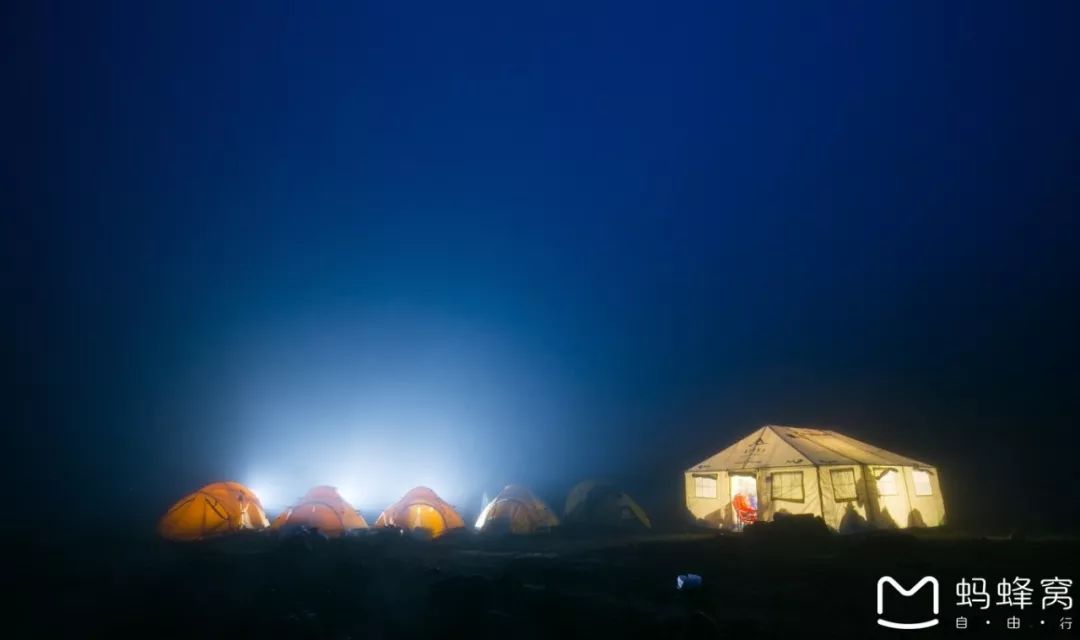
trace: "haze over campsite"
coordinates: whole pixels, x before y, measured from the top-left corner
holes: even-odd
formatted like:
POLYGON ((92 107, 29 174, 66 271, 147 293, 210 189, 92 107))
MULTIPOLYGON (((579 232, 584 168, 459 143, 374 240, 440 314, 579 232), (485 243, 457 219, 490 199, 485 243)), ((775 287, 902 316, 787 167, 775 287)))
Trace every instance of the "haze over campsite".
POLYGON ((1071 456, 1078 446, 1080 339, 1080 5, 1074 2, 822 3, 625 2, 553 3, 65 3, 17 0, 2 7, 3 249, 7 472, 13 505, 0 527, 17 591, 7 603, 27 637, 289 637, 314 638, 533 637, 876 637, 885 629, 988 636, 1068 634, 1080 528, 1080 490, 1071 456))

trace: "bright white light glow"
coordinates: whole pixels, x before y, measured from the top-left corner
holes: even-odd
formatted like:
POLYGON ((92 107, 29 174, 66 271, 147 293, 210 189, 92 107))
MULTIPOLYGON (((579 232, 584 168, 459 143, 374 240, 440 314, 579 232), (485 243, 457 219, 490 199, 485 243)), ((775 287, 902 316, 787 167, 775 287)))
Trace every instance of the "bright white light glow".
POLYGON ((426 310, 405 312, 396 308, 340 317, 317 310, 265 320, 264 327, 244 333, 244 345, 236 349, 238 451, 233 475, 258 490, 267 511, 281 511, 316 485, 331 485, 370 521, 414 486, 427 486, 460 511, 473 515, 480 487, 503 482, 510 473, 519 479, 540 465, 544 426, 566 423, 558 388, 548 387, 557 377, 540 375, 538 359, 501 340, 500 334, 426 310), (543 406, 534 406, 535 398, 545 398, 543 406))
POLYGON ((289 500, 282 492, 283 487, 272 479, 272 477, 262 476, 254 476, 243 483, 256 495, 263 507, 269 513, 276 513, 288 506, 289 500))
POLYGON ((474 526, 475 529, 480 529, 483 523, 486 518, 489 511, 494 504, 494 502, 491 502, 485 506, 481 512, 474 526))
POLYGON ((292 443, 284 455, 265 453, 249 466, 248 485, 254 489, 267 510, 277 512, 293 504, 312 487, 326 485, 335 487, 344 499, 372 521, 384 509, 416 486, 428 486, 450 504, 464 505, 468 489, 457 480, 464 455, 444 438, 429 438, 424 441, 422 449, 416 445, 421 438, 407 430, 400 430, 402 444, 393 443, 395 429, 339 430, 339 434, 357 434, 351 437, 340 435, 326 440, 315 438, 292 443))

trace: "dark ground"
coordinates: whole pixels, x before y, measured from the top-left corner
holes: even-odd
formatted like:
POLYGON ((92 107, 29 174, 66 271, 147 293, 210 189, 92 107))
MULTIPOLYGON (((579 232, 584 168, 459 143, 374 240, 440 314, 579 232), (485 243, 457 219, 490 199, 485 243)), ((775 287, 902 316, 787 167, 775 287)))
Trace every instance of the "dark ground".
POLYGON ((805 533, 737 536, 697 532, 637 535, 576 535, 565 532, 543 536, 495 539, 466 535, 426 542, 393 535, 370 535, 329 541, 314 537, 279 540, 264 535, 190 544, 171 544, 148 537, 126 538, 105 535, 15 539, 8 542, 19 586, 7 603, 34 625, 24 637, 243 638, 247 637, 346 638, 442 637, 446 638, 695 637, 853 637, 1066 637, 1078 632, 1058 630, 1062 610, 1041 610, 1038 585, 1034 605, 1021 614, 1025 629, 1006 632, 1004 619, 1014 611, 996 605, 986 612, 957 609, 954 585, 960 577, 985 577, 992 586, 1002 578, 1078 577, 1078 542, 1074 539, 989 540, 939 532, 877 534, 843 537, 805 533), (881 575, 891 575, 911 586, 921 575, 935 575, 941 582, 941 626, 923 632, 895 632, 875 626, 875 585, 881 575), (675 589, 676 575, 688 572, 703 575, 704 587, 691 593, 675 589), (955 631, 957 615, 969 615, 974 629, 955 631))

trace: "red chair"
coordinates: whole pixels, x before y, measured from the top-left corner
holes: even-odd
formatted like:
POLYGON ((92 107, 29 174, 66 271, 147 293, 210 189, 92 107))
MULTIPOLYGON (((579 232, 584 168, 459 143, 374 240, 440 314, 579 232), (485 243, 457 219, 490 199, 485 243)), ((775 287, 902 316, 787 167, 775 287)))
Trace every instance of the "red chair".
POLYGON ((755 523, 758 517, 757 510, 750 503, 746 495, 742 494, 737 494, 732 501, 733 508, 741 525, 746 525, 755 523))

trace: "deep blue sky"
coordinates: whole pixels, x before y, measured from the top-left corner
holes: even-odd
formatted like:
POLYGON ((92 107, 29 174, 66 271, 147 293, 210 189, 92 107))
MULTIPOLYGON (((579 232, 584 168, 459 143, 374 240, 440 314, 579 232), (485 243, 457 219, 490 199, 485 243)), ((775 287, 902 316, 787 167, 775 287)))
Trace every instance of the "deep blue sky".
POLYGON ((1076 3, 785 3, 765 5, 638 3, 386 3, 373 7, 261 3, 233 9, 195 4, 30 2, 4 19, 4 198, 12 354, 18 462, 14 469, 64 469, 40 491, 99 488, 149 511, 202 482, 229 476, 249 483, 306 484, 319 468, 375 503, 420 480, 461 500, 516 480, 556 494, 587 475, 610 475, 660 503, 679 488, 681 471, 765 422, 828 426, 940 465, 955 515, 973 522, 1075 522, 1078 492, 1071 466, 1043 466, 1077 445, 1077 239, 1080 196, 1080 22, 1076 3))

